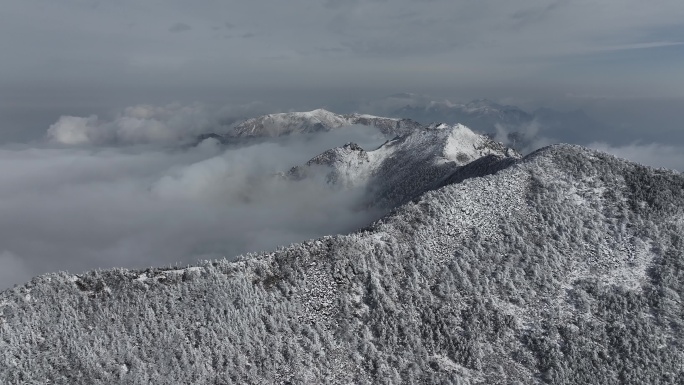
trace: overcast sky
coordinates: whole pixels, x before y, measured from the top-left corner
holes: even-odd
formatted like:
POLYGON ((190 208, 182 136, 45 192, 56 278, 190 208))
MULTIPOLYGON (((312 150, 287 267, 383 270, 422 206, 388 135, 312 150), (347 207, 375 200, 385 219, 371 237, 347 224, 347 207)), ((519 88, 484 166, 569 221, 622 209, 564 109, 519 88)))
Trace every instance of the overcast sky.
MULTIPOLYGON (((680 113, 684 110, 684 0, 342 0, 234 1, 144 0, 0 0, 0 230, 0 289, 50 270, 190 262, 193 255, 215 255, 242 252, 320 235, 321 231, 345 231, 367 220, 367 215, 352 211, 353 199, 322 194, 313 187, 304 194, 279 185, 250 210, 255 219, 240 230, 239 191, 252 191, 254 182, 306 159, 294 159, 290 153, 313 155, 351 138, 330 137, 314 146, 289 143, 234 152, 209 148, 168 152, 169 139, 213 130, 238 119, 263 113, 324 107, 343 113, 393 93, 410 92, 458 101, 486 98, 532 110, 542 107, 585 111, 605 132, 578 127, 565 138, 647 164, 684 170, 684 129, 680 113), (97 132, 93 147, 54 148, 56 135, 82 144, 76 132, 97 132), (318 197, 317 208, 300 226, 288 229, 308 196, 318 197), (107 147, 113 138, 136 149, 107 147), (271 235, 267 243, 258 238, 265 227, 271 235), (171 215, 180 222, 160 227, 171 215), (253 173, 235 173, 234 163, 253 173), (227 200, 215 201, 217 191, 227 200)), ((554 138, 540 138, 540 143, 552 142, 554 138)))
MULTIPOLYGON (((234 1, 128 0, 107 1, 85 0, 3 0, 0 4, 0 140, 22 140, 42 132, 60 116, 112 113, 140 104, 164 105, 172 102, 263 103, 274 110, 328 108, 342 110, 362 98, 378 98, 395 92, 416 92, 465 101, 484 97, 533 109, 541 106, 590 107, 598 100, 662 100, 675 107, 666 113, 681 110, 684 93, 684 2, 677 0, 529 0, 507 1, 481 0, 345 0, 234 1)), ((608 108, 620 112, 625 103, 608 108)), ((623 109, 634 112, 634 105, 623 109)))
POLYGON ((382 88, 445 87, 489 87, 564 88, 600 94, 611 93, 684 97, 684 78, 681 74, 684 36, 684 2, 677 0, 520 0, 516 1, 470 0, 378 0, 200 1, 188 1, 4 0, 0 6, 0 85, 111 86, 219 86, 249 88, 297 87, 302 88, 354 86, 382 88))

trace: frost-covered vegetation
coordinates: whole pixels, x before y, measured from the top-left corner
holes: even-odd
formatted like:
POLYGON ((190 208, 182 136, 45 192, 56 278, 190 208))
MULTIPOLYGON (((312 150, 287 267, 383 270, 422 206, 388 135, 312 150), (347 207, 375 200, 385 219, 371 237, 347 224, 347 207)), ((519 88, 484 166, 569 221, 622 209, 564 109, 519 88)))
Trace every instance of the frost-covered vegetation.
POLYGON ((25 285, 0 293, 0 382, 5 384, 48 383, 74 384, 227 383, 307 384, 312 383, 400 383, 489 384, 534 383, 575 384, 680 383, 684 377, 684 178, 680 173, 651 169, 577 147, 555 145, 532 154, 522 160, 471 166, 497 173, 476 178, 455 174, 451 184, 420 196, 363 231, 298 244, 267 254, 246 256, 238 262, 212 261, 187 269, 112 270, 92 272, 78 276, 60 273, 39 277, 25 285))

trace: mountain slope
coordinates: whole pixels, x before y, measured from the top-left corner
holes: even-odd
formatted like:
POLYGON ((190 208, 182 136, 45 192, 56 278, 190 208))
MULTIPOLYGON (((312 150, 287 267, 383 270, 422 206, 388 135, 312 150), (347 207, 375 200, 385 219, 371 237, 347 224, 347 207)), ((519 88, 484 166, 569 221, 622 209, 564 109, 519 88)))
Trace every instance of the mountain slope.
POLYGON ((302 166, 295 167, 288 173, 294 178, 304 178, 310 175, 325 174, 328 183, 344 187, 366 186, 368 190, 367 204, 392 208, 409 200, 424 192, 435 188, 444 184, 446 179, 471 162, 479 160, 480 168, 471 167, 464 170, 470 170, 466 177, 485 175, 477 171, 488 170, 483 164, 505 163, 521 157, 514 150, 507 148, 485 136, 476 134, 464 125, 433 124, 427 127, 414 129, 410 134, 390 140, 377 149, 368 152, 353 143, 329 150, 315 157, 302 166))
POLYGON ((145 271, 112 270, 92 272, 78 276, 61 273, 42 276, 25 285, 0 293, 0 380, 7 384, 39 382, 88 383, 484 383, 491 384, 528 383, 586 384, 629 383, 676 384, 684 377, 684 305, 684 175, 651 169, 574 146, 553 146, 539 151, 491 175, 464 180, 427 193, 362 232, 301 243, 267 254, 248 256, 238 262, 217 261, 182 270, 149 269, 145 271))

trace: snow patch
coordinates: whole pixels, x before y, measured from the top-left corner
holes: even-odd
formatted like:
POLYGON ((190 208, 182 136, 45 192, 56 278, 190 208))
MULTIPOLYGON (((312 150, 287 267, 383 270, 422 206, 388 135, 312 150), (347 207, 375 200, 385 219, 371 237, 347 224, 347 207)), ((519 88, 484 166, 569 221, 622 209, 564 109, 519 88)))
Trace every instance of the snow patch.
MULTIPOLYGON (((443 156, 446 161, 457 162, 455 163, 464 164, 476 159, 491 152, 492 151, 483 151, 483 147, 486 142, 486 138, 473 132, 468 127, 458 124, 451 128, 451 132, 446 141, 443 152, 443 156)), ((438 128, 442 127, 441 124, 438 128)))

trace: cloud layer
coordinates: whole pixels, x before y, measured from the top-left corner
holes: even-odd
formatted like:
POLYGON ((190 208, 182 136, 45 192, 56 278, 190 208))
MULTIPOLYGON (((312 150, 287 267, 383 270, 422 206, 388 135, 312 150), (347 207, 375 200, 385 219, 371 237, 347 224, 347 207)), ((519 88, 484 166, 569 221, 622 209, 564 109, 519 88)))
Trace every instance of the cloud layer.
POLYGON ((596 142, 590 144, 589 147, 612 154, 616 156, 649 166, 667 168, 684 172, 684 146, 676 146, 657 143, 643 144, 636 143, 623 146, 612 145, 607 143, 596 142))
POLYGON ((46 130, 48 139, 54 143, 70 146, 81 146, 92 145, 96 146, 150 144, 170 144, 177 145, 181 143, 194 142, 199 134, 211 132, 222 134, 229 130, 229 124, 243 114, 252 114, 261 107, 258 103, 239 106, 231 108, 225 107, 220 109, 207 107, 203 104, 197 103, 186 105, 176 103, 163 106, 139 105, 126 108, 112 120, 104 120, 95 115, 86 117, 72 116, 62 116, 46 130))
MULTIPOLYGON (((63 118, 51 127, 52 138, 66 144, 80 144, 81 147, 0 148, 0 272, 0 289, 24 281, 30 276, 56 270, 80 271, 102 267, 141 267, 193 262, 200 258, 232 257, 245 252, 263 250, 323 235, 350 231, 367 223, 379 214, 361 210, 356 206, 362 190, 333 190, 322 180, 288 181, 277 175, 331 147, 339 146, 352 139, 370 148, 383 142, 378 132, 368 127, 348 127, 327 134, 305 135, 259 143, 244 147, 227 149, 210 139, 193 148, 169 150, 159 146, 94 147, 90 144, 113 138, 125 142, 167 140, 171 134, 159 131, 153 121, 161 112, 153 108, 131 108, 115 121, 102 123, 93 118, 63 118), (125 123, 130 119, 144 123, 140 133, 128 132, 125 123)), ((164 123, 165 127, 175 127, 168 118, 164 123)))

